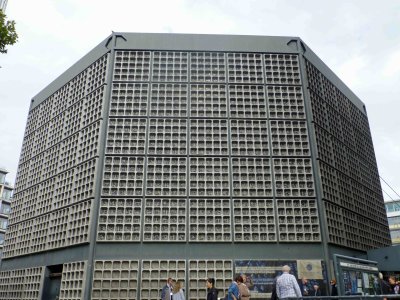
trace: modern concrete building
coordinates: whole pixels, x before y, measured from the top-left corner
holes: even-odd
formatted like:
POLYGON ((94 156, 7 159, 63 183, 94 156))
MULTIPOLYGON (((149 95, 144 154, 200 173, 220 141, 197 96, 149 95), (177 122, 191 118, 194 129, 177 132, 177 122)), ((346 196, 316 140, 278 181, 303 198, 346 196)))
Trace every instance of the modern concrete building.
POLYGON ((216 35, 113 33, 32 99, 20 158, 9 230, 6 236, 0 281, 0 299, 138 299, 160 299, 160 291, 168 276, 184 281, 187 299, 202 299, 206 298, 205 277, 215 277, 219 288, 226 289, 235 273, 248 273, 253 279, 252 298, 267 298, 271 283, 282 264, 290 264, 296 275, 320 280, 333 274, 332 254, 365 257, 367 250, 389 245, 390 237, 365 106, 321 60, 297 37, 234 36, 216 35))
POLYGON ((395 200, 393 201, 389 201, 385 202, 385 206, 387 215, 391 238, 393 246, 394 245, 399 245, 400 243, 400 200, 395 200))
POLYGON ((3 248, 5 237, 5 233, 8 225, 8 221, 11 208, 11 200, 13 188, 11 184, 6 181, 6 176, 8 171, 3 168, 0 168, 0 260, 3 252, 3 248))

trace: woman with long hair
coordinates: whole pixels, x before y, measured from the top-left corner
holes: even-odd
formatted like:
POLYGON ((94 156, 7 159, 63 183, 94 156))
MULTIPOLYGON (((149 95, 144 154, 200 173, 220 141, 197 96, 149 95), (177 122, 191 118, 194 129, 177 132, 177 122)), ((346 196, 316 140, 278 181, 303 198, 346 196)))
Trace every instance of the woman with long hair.
POLYGON ((184 291, 183 293, 182 287, 182 283, 179 281, 177 281, 174 286, 172 292, 172 300, 185 300, 184 291))

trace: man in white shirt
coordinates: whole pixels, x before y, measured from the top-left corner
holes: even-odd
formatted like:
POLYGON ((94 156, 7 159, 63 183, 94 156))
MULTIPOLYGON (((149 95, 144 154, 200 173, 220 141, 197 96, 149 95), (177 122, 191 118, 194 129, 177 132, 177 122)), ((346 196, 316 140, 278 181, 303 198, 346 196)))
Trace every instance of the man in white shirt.
POLYGON ((289 273, 291 269, 288 265, 286 265, 282 267, 282 269, 283 274, 277 279, 276 287, 277 293, 277 295, 279 299, 290 298, 301 298, 302 296, 299 286, 295 277, 289 273))

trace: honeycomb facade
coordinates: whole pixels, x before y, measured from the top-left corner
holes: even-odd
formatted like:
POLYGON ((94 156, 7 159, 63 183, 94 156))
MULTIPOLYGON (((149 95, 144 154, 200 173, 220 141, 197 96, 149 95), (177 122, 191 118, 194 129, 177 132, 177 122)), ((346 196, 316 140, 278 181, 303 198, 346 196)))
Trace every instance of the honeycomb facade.
POLYGON ((299 38, 151 34, 123 33, 112 35, 35 97, 31 104, 19 164, 9 229, 6 236, 0 283, 6 288, 0 295, 0 299, 54 298, 58 286, 60 299, 160 299, 160 290, 169 276, 183 281, 188 299, 205 299, 205 277, 215 277, 219 288, 226 289, 235 273, 235 261, 245 259, 270 260, 319 259, 329 267, 333 246, 349 253, 362 253, 368 249, 388 245, 390 240, 368 121, 363 105, 299 38), (8 285, 13 276, 19 277, 18 284, 8 285), (33 276, 18 276, 19 272, 33 276))
POLYGON ((308 79, 312 112, 312 117, 316 138, 318 167, 321 175, 322 193, 322 199, 325 206, 329 237, 328 241, 331 243, 364 250, 375 248, 388 244, 386 212, 384 205, 382 208, 382 193, 367 115, 353 103, 317 69, 306 59, 306 71, 308 79))

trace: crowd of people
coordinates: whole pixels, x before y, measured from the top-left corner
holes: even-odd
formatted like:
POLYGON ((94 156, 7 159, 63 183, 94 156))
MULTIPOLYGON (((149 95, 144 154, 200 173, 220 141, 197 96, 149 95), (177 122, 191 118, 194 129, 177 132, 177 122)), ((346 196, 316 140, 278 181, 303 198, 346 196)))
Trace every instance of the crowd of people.
MULTIPOLYGON (((271 300, 275 300, 289 298, 313 297, 324 296, 321 292, 320 286, 316 283, 311 284, 307 278, 302 278, 299 283, 294 275, 290 274, 291 269, 288 265, 282 266, 282 274, 275 278, 271 295, 271 300)), ((229 300, 249 300, 251 296, 250 290, 251 288, 251 280, 248 280, 246 275, 242 274, 235 277, 228 289, 227 294, 224 299, 229 300)), ((166 285, 163 288, 161 294, 161 300, 185 300, 182 283, 178 281, 175 282, 172 278, 168 278, 166 285)), ((383 279, 382 275, 380 273, 380 284, 383 295, 394 294, 400 294, 400 282, 396 282, 395 277, 390 276, 387 281, 383 279)), ((207 296, 206 300, 218 300, 218 290, 215 286, 215 278, 209 278, 206 280, 207 296)), ((336 285, 336 280, 332 279, 330 282, 330 296, 338 296, 338 291, 336 285)))
MULTIPOLYGON (((282 274, 275 279, 271 296, 271 300, 275 300, 285 298, 292 298, 311 297, 326 296, 322 292, 319 285, 316 282, 310 283, 308 279, 304 277, 298 282, 294 275, 290 274, 291 268, 286 265, 282 267, 282 274)), ((330 296, 338 296, 338 292, 335 279, 330 280, 330 288, 329 292, 328 292, 330 296)))
MULTIPOLYGON (((250 300, 250 289, 251 283, 247 279, 246 275, 244 274, 236 277, 228 289, 228 292, 225 298, 228 300, 250 300)), ((168 278, 166 285, 162 288, 161 295, 161 300, 185 300, 182 284, 180 281, 175 281, 171 278, 168 278)), ((208 278, 206 281, 207 292, 207 296, 206 300, 217 300, 220 298, 218 296, 219 292, 215 285, 215 278, 208 278)))

